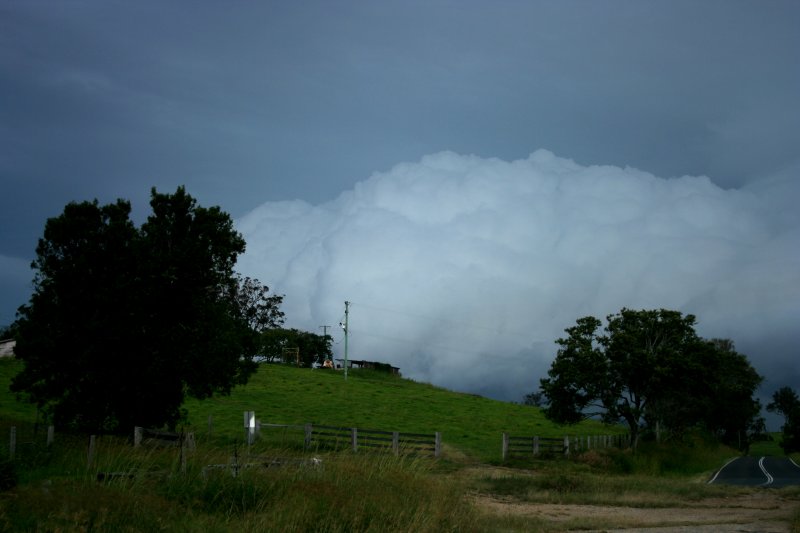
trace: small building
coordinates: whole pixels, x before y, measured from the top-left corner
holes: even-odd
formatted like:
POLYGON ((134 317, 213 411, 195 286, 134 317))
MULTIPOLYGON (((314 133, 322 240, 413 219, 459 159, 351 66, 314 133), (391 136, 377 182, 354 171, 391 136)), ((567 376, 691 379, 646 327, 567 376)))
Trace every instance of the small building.
MULTIPOLYGON (((347 360, 348 368, 354 368, 354 367, 384 371, 396 375, 400 375, 400 371, 399 367, 395 367, 386 363, 362 360, 347 360)), ((344 359, 335 359, 343 364, 344 364, 344 359)))

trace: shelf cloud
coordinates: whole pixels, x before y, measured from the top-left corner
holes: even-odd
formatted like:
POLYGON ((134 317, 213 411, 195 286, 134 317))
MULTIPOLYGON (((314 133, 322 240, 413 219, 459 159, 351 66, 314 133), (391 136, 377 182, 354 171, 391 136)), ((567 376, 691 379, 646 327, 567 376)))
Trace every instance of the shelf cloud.
MULTIPOLYGON (((688 176, 666 179, 632 168, 586 166, 541 149, 525 159, 511 161, 441 152, 376 173, 328 203, 267 202, 236 221, 248 244, 238 268, 284 296, 287 325, 321 333, 320 325, 337 325, 344 317, 344 301, 350 301, 349 358, 383 361, 399 367, 404 376, 467 392, 516 401, 537 388, 556 352, 555 340, 581 316, 592 315, 602 318, 625 307, 637 309, 669 308, 696 315, 701 336, 731 338, 768 380, 767 391, 799 381, 794 350, 800 342, 800 222, 795 207, 800 187, 786 174, 764 178, 741 189, 722 189, 707 177, 688 176)), ((335 326, 336 357, 343 357, 342 330, 335 326)))

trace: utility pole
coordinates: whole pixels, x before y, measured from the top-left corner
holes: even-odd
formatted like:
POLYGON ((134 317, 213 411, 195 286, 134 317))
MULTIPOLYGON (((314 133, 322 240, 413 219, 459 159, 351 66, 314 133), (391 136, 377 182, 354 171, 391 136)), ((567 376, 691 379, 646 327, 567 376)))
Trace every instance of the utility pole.
POLYGON ((349 308, 350 302, 345 300, 345 322, 340 324, 344 331, 344 374, 345 380, 347 380, 348 368, 348 350, 349 318, 349 308))

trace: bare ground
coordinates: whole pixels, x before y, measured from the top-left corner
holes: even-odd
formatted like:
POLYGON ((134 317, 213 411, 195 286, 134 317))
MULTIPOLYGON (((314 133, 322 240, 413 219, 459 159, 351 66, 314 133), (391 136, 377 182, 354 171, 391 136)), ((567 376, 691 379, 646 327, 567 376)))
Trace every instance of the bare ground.
POLYGON ((471 497, 475 506, 486 514, 521 519, 531 519, 532 523, 547 524, 547 530, 641 533, 683 533, 687 532, 716 533, 793 533, 791 526, 792 517, 800 511, 800 500, 796 497, 787 497, 775 490, 761 489, 749 493, 685 503, 675 507, 649 507, 532 503, 509 498, 475 493, 471 497))
POLYGON ((593 531, 666 533, 689 532, 745 532, 778 533, 790 532, 789 521, 800 505, 796 500, 788 501, 773 493, 766 492, 753 495, 739 496, 719 501, 710 501, 673 508, 647 508, 562 504, 523 503, 480 495, 472 497, 477 507, 491 514, 534 518, 557 524, 562 523, 569 529, 569 522, 579 522, 583 524, 580 529, 586 531, 585 524, 595 521, 609 526, 593 531))

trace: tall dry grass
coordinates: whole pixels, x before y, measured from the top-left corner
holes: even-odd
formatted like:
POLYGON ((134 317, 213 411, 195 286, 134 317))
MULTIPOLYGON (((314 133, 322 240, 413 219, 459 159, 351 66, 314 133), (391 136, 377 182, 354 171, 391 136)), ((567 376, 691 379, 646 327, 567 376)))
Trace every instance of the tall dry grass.
POLYGON ((334 453, 313 457, 290 450, 271 449, 270 454, 250 458, 241 449, 200 447, 183 462, 176 448, 132 448, 123 438, 103 437, 96 440, 96 454, 91 466, 87 464, 86 447, 81 439, 65 440, 48 450, 28 448, 15 459, 20 485, 0 494, 0 530, 7 531, 349 531, 471 531, 474 512, 466 500, 464 486, 430 472, 436 466, 432 460, 378 453, 370 454, 334 453), (234 477, 232 468, 207 466, 230 464, 234 455, 239 466, 234 477))

